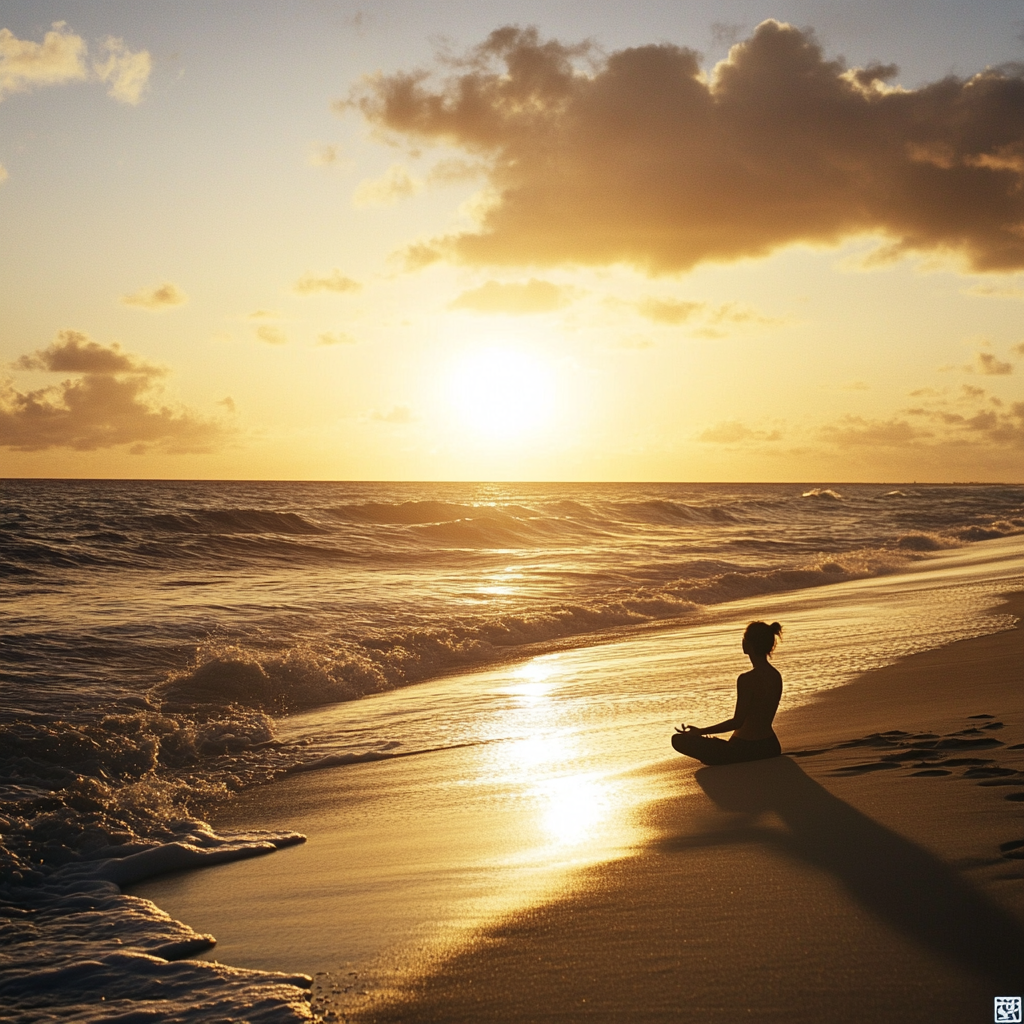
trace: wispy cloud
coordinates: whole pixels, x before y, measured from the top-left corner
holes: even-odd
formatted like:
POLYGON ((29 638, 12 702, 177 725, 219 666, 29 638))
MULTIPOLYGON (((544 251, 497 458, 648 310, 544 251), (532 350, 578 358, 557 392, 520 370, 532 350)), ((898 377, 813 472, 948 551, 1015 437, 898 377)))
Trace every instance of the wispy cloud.
POLYGON ((677 325, 688 322, 697 314, 706 309, 706 303, 696 302, 658 299, 648 297, 635 303, 635 307, 641 315, 655 323, 670 325, 677 325))
POLYGON ((1017 115, 1024 76, 1021 66, 992 67, 966 80, 950 76, 914 89, 892 86, 896 66, 874 64, 853 70, 826 56, 812 32, 766 20, 707 76, 695 51, 668 44, 650 44, 604 53, 592 45, 543 40, 537 30, 503 26, 458 59, 442 56, 431 71, 411 70, 369 77, 348 99, 372 124, 415 143, 451 146, 487 163, 487 187, 494 197, 475 229, 433 237, 410 253, 416 266, 441 258, 474 265, 533 266, 629 264, 653 273, 677 273, 702 263, 764 256, 793 243, 833 244, 864 233, 888 237, 885 259, 911 252, 957 255, 976 272, 1024 269, 1024 152, 1017 115))
POLYGON ((271 345, 282 345, 287 344, 288 340, 287 335, 279 328, 268 324, 256 328, 255 333, 257 339, 271 345))
POLYGON ((990 298, 1017 300, 1024 299, 1024 287, 1018 284, 998 283, 980 283, 966 289, 966 294, 990 298))
POLYGON ((51 386, 21 391, 9 380, 0 385, 0 446, 27 452, 62 447, 83 451, 129 445, 137 452, 153 447, 173 453, 204 453, 220 446, 229 434, 223 425, 161 402, 158 383, 168 370, 149 363, 115 345, 103 346, 79 331, 65 330, 46 348, 19 358, 13 365, 14 370, 78 375, 51 386))
MULTIPOLYGON (((691 325, 693 335, 715 338, 724 336, 730 326, 770 327, 779 325, 782 321, 736 303, 714 305, 704 302, 660 298, 648 296, 630 304, 640 315, 654 323, 667 326, 691 325)), ((610 300, 613 305, 620 305, 619 300, 610 300)))
POLYGON ((754 442, 774 442, 782 440, 783 434, 778 430, 767 430, 750 428, 738 420, 732 420, 719 423, 702 431, 697 437, 699 442, 727 445, 754 442))
POLYGON ((108 87, 108 95, 120 102, 134 105, 139 103, 147 86, 152 66, 150 54, 145 50, 131 51, 122 39, 109 37, 99 44, 101 56, 88 64, 88 45, 82 37, 73 33, 63 21, 54 23, 41 42, 18 39, 8 28, 0 29, 0 101, 6 95, 36 88, 89 80, 105 83, 108 87))
POLYGON ((397 163, 390 166, 383 176, 373 179, 365 179, 357 185, 352 198, 353 205, 358 208, 370 206, 388 206, 415 195, 424 189, 423 182, 413 176, 405 166, 397 163))
POLYGON ((318 275, 311 272, 305 273, 293 286, 293 290, 297 295, 305 297, 324 292, 342 294, 361 290, 362 284, 344 275, 339 269, 336 268, 327 273, 318 275))
POLYGON ((173 283, 165 282, 163 284, 150 288, 143 288, 121 297, 120 302, 125 306, 141 308, 152 311, 161 311, 184 304, 187 300, 187 295, 173 283))
POLYGON ((464 292, 449 304, 449 308, 455 310, 467 310, 480 313, 517 315, 547 313, 563 308, 571 302, 575 294, 573 289, 559 286, 547 281, 532 278, 524 283, 503 283, 491 280, 476 288, 464 292))
POLYGON ((901 448, 919 440, 933 436, 927 431, 913 427, 907 420, 896 417, 887 420, 869 419, 859 416, 848 415, 837 421, 822 428, 821 435, 823 439, 841 448, 860 447, 901 448))
POLYGON ((320 346, 331 346, 356 344, 356 339, 351 335, 345 332, 339 331, 333 332, 324 332, 319 334, 317 344, 320 346))

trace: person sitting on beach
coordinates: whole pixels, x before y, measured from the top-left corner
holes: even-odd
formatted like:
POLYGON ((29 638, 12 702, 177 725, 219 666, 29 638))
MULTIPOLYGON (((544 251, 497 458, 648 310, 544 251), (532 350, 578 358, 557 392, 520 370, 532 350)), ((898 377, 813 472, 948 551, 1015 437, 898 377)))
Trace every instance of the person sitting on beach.
POLYGON ((715 725, 700 727, 683 724, 672 737, 672 745, 679 752, 709 765, 718 765, 770 758, 781 755, 781 745, 771 726, 781 698, 783 683, 781 675, 768 661, 782 631, 781 624, 756 621, 748 625, 743 636, 742 651, 749 656, 753 668, 737 677, 737 704, 732 717, 715 725), (721 733, 729 730, 735 730, 728 741, 708 737, 707 734, 721 733))

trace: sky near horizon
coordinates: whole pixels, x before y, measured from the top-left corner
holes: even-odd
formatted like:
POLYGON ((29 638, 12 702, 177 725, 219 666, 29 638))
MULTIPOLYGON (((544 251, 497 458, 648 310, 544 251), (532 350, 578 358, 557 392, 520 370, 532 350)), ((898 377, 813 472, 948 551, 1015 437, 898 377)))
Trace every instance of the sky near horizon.
POLYGON ((650 2, 243 3, 0 2, 0 476, 468 480, 1024 481, 1024 1, 650 2))

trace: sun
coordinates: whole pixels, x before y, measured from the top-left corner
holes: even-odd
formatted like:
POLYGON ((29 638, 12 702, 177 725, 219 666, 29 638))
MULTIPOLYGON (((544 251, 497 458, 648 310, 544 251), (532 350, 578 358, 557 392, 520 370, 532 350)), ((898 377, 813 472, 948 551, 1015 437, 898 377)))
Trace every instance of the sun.
POLYGON ((467 354, 453 367, 448 383, 448 401, 462 423, 477 434, 493 440, 512 440, 536 433, 548 424, 554 410, 554 383, 551 368, 539 357, 521 349, 490 347, 467 354))

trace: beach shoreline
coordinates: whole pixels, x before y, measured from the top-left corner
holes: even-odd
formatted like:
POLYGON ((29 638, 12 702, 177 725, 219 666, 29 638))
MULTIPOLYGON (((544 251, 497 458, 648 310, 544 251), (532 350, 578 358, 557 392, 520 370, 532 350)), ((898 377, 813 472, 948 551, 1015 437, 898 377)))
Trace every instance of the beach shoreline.
MULTIPOLYGON (((628 857, 583 869, 571 879, 568 890, 548 904, 519 911, 478 933, 471 942, 354 999, 329 977, 318 978, 313 1004, 319 1012, 362 1022, 416 1021, 751 1020, 780 1021, 962 1022, 991 1020, 993 996, 1022 994, 1024 955, 1024 868, 1019 845, 1024 784, 1024 717, 1020 709, 1024 632, 1018 627, 910 656, 779 715, 778 728, 787 755, 773 762, 708 769, 669 759, 649 770, 666 777, 697 781, 643 811, 652 840, 628 857)), ((1000 610, 1024 617, 1024 594, 1015 593, 1000 610)))

